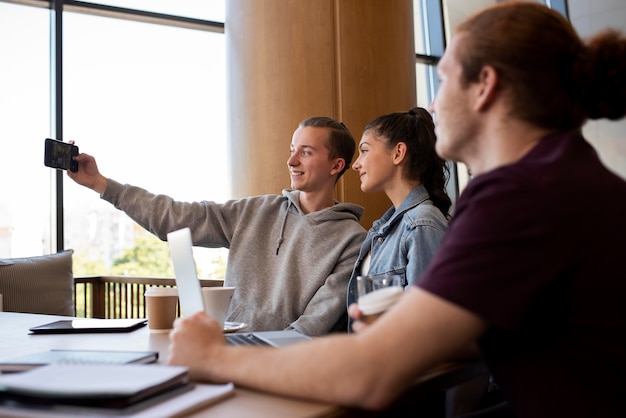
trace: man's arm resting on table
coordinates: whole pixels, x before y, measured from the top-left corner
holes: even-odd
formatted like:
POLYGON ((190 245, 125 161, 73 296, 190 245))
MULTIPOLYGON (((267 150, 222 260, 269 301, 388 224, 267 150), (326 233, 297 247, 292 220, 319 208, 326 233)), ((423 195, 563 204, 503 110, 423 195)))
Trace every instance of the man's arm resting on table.
POLYGON ((202 313, 178 321, 171 335, 170 363, 189 366, 192 379, 219 382, 233 382, 238 385, 279 394, 371 409, 379 409, 388 405, 422 373, 466 348, 485 330, 486 326, 482 320, 470 312, 416 287, 411 287, 397 305, 373 324, 357 334, 322 337, 278 349, 257 347, 227 346, 221 330, 215 322, 202 313))

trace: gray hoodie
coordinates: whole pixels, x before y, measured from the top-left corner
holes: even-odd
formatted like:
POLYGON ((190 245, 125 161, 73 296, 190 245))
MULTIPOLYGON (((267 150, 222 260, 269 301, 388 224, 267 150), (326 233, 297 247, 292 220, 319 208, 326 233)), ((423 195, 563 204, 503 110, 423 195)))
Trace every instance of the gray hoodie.
POLYGON ((311 336, 322 335, 332 330, 346 315, 345 296, 350 275, 366 233, 358 222, 363 211, 362 207, 348 203, 337 203, 331 207, 307 214, 303 213, 299 205, 299 191, 285 190, 282 195, 264 195, 229 201, 222 204, 208 201, 194 202, 178 202, 165 195, 155 195, 143 189, 110 180, 102 197, 124 212, 144 228, 165 241, 167 233, 185 227, 190 227, 194 245, 213 248, 224 247, 229 249, 225 286, 236 287, 226 320, 247 323, 249 330, 274 330, 291 328, 311 336))

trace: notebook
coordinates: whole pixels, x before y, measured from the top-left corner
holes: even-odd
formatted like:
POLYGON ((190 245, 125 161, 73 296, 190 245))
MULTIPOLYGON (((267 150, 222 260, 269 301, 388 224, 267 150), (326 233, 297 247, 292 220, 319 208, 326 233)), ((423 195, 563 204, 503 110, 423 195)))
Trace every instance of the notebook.
POLYGON ((121 409, 125 408, 156 397, 160 402, 163 398, 159 395, 173 396, 178 395, 181 390, 186 391, 192 389, 189 380, 187 368, 178 366, 138 365, 84 365, 52 364, 20 373, 0 375, 0 400, 7 402, 14 402, 26 404, 84 406, 121 409))
MULTIPOLYGON (((171 257, 174 268, 176 284, 178 289, 179 302, 183 316, 188 316, 200 311, 204 311, 204 302, 193 256, 191 234, 189 227, 179 230, 168 233, 168 243, 171 257)), ((279 331, 264 331, 231 333, 224 336, 230 345, 267 345, 278 347, 311 339, 295 330, 281 330, 279 331)))
POLYGON ((25 355, 21 355, 2 360, 0 360, 0 373, 23 371, 42 366, 52 364, 120 364, 150 363, 155 362, 158 358, 158 351, 124 351, 102 350, 75 350, 54 349, 25 355))

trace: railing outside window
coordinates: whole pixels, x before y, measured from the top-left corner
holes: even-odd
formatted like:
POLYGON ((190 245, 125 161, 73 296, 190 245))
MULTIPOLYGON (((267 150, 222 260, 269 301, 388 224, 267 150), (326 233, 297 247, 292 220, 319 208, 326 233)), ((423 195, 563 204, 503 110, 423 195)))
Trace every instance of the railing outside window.
MULTIPOLYGON (((175 279, 169 278, 141 277, 109 276, 94 276, 90 277, 78 277, 74 279, 75 285, 75 295, 74 299, 76 316, 84 318, 146 318, 146 311, 144 294, 147 288, 153 286, 176 287, 175 279)), ((224 285, 222 280, 200 279, 201 287, 218 287, 224 285)), ((177 312, 180 316, 180 307, 177 312)))

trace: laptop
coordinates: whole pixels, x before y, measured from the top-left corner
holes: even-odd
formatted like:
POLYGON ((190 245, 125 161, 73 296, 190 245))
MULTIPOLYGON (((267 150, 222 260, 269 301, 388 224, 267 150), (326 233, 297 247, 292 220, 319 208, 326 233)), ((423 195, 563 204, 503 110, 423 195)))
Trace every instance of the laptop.
MULTIPOLYGON (((190 316, 205 309, 200 283, 197 274, 195 262, 193 257, 191 233, 189 228, 184 228, 167 234, 171 259, 173 264, 181 311, 183 316, 190 316)), ((230 345, 267 345, 277 347, 288 345, 300 341, 310 340, 311 338, 294 330, 281 330, 277 331, 263 331, 231 333, 224 335, 230 345)))

